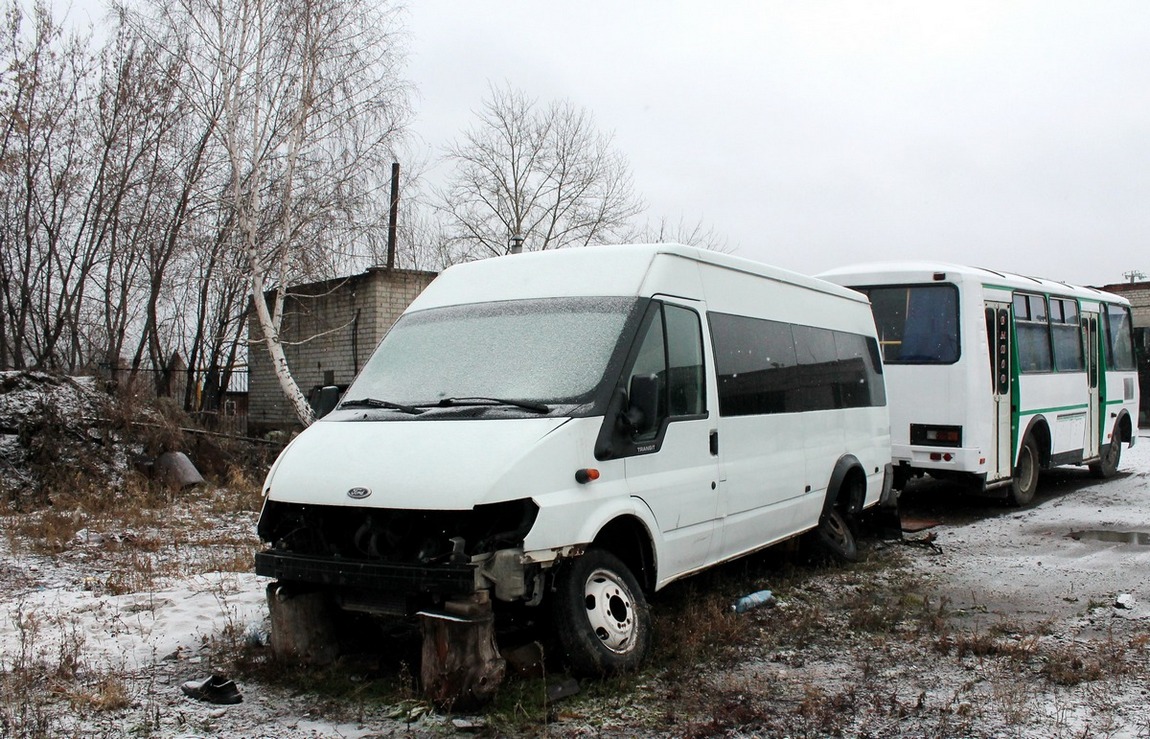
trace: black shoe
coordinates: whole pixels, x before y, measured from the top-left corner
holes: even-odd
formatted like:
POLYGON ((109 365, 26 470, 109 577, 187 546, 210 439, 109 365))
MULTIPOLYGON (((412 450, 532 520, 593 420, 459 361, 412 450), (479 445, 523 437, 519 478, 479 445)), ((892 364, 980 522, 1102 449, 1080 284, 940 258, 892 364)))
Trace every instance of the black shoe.
POLYGON ((182 684, 181 689, 185 695, 198 700, 218 704, 237 704, 242 702, 243 698, 234 682, 221 675, 213 675, 205 680, 199 681, 189 681, 182 684))

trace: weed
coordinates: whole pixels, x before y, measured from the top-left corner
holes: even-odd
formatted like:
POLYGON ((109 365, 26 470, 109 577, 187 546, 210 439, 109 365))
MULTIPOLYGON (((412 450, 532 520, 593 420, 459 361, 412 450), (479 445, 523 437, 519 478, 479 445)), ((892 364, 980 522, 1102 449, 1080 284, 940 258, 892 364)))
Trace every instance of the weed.
POLYGON ((1040 672, 1055 685, 1072 686, 1102 678, 1107 673, 1103 662, 1099 657, 1088 654, 1081 648, 1074 645, 1068 645, 1046 651, 1045 662, 1040 672))
POLYGON ((73 708, 82 709, 86 708, 101 712, 121 710, 129 707, 132 703, 132 698, 123 676, 115 673, 107 673, 96 678, 92 684, 85 686, 81 686, 69 692, 68 699, 73 708))
POLYGON ((1037 649, 1037 637, 1030 636, 1019 639, 1006 638, 995 636, 991 633, 967 631, 949 637, 946 653, 953 649, 959 659, 969 656, 981 658, 992 657, 1003 657, 1018 661, 1023 661, 1034 655, 1037 649))

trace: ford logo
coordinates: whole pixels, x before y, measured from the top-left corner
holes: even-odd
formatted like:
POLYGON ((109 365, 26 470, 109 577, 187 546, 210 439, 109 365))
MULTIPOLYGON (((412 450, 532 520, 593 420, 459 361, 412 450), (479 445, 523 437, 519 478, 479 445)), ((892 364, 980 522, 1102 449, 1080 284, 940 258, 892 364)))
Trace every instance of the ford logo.
POLYGON ((347 497, 358 500, 370 496, 372 491, 368 488, 364 487, 353 487, 347 491, 347 497))

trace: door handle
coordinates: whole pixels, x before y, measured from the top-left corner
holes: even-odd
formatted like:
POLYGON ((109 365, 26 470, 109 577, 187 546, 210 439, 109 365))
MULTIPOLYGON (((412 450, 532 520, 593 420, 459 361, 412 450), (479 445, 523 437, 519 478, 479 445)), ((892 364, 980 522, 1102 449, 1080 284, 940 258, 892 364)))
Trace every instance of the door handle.
POLYGON ((711 430, 709 437, 709 442, 710 452, 712 456, 718 456, 719 452, 719 443, 717 430, 711 430))

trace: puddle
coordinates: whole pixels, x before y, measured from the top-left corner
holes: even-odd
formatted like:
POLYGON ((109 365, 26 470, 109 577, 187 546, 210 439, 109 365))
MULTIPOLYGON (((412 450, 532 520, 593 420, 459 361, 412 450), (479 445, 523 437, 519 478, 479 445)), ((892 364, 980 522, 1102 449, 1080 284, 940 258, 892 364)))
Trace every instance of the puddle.
POLYGON ((1150 545, 1150 533, 1134 531, 1128 532, 1104 530, 1090 530, 1086 531, 1071 532, 1068 536, 1075 540, 1085 540, 1112 543, 1146 545, 1150 545))

